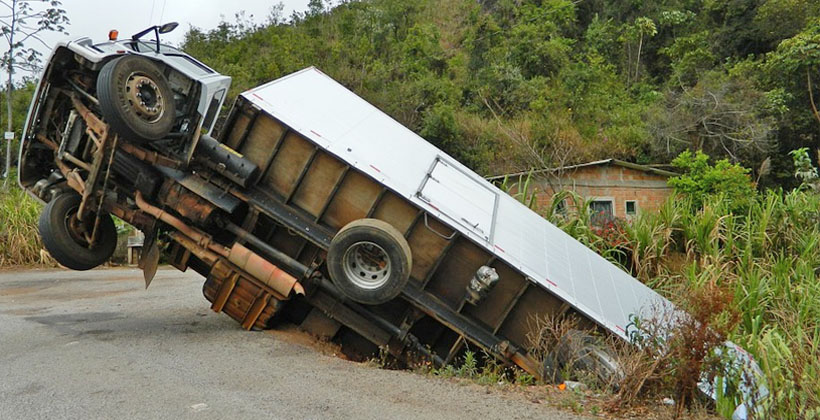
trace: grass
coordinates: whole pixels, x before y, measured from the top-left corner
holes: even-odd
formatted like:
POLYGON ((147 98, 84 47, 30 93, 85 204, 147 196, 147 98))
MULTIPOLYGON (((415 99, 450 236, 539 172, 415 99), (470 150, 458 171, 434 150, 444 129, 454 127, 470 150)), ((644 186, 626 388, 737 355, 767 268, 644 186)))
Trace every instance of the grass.
POLYGON ((30 197, 22 190, 10 181, 7 189, 0 188, 0 268, 29 265, 43 264, 45 258, 40 252, 42 248, 37 227, 37 223, 42 205, 30 197))
MULTIPOLYGON (((561 192, 552 199, 552 207, 538 208, 525 179, 512 184, 507 179, 503 186, 515 197, 580 241, 605 256, 690 313, 698 321, 674 332, 679 339, 668 344, 666 349, 650 346, 639 352, 626 350, 628 381, 615 400, 620 404, 667 395, 679 402, 692 401, 699 371, 717 373, 716 355, 708 351, 710 347, 727 339, 750 351, 763 370, 770 397, 760 403, 762 418, 795 419, 820 419, 820 194, 810 189, 770 190, 750 196, 748 206, 734 213, 726 198, 714 195, 701 206, 682 196, 672 197, 655 212, 644 211, 634 220, 613 225, 601 230, 590 226, 588 203, 574 193, 561 192), (560 209, 555 203, 564 202, 560 209)), ((723 417, 730 417, 739 398, 730 383, 711 410, 723 417)))
MULTIPOLYGON (((700 323, 689 326, 690 331, 676 332, 681 342, 671 344, 670 355, 652 370, 664 380, 643 382, 637 393, 671 392, 678 402, 692 398, 698 370, 709 371, 714 355, 703 351, 727 338, 751 352, 763 370, 771 397, 762 402, 765 418, 794 419, 820 419, 820 282, 818 278, 820 263, 820 195, 806 191, 796 190, 791 192, 769 191, 754 197, 747 211, 741 214, 731 213, 719 196, 703 207, 696 207, 686 199, 672 198, 656 213, 645 213, 631 223, 619 225, 610 248, 616 248, 628 256, 625 268, 690 313, 700 323)), ((729 417, 737 399, 729 387, 715 408, 721 416, 729 417)))

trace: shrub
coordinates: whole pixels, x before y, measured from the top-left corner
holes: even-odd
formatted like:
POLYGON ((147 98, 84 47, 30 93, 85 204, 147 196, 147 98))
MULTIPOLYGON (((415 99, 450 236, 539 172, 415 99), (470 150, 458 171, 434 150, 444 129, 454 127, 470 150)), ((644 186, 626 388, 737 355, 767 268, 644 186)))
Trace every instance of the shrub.
POLYGON ((741 211, 747 208, 751 201, 756 195, 756 190, 749 176, 749 170, 737 164, 733 164, 725 159, 719 160, 713 166, 709 162, 710 157, 701 151, 694 153, 688 150, 682 153, 671 162, 674 166, 685 171, 682 175, 668 179, 668 184, 674 188, 677 193, 691 198, 697 207, 701 207, 712 199, 721 195, 731 212, 741 211))
POLYGON ((813 165, 809 156, 808 148, 804 147, 792 151, 788 154, 792 155, 795 176, 801 183, 801 188, 810 188, 816 190, 820 187, 820 177, 817 170, 813 165))

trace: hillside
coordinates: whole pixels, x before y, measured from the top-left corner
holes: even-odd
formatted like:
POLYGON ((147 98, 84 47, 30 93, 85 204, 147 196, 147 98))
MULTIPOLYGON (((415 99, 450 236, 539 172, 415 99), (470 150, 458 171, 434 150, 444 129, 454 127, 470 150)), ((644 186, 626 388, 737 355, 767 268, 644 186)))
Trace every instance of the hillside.
POLYGON ((265 24, 257 24, 241 16, 212 30, 190 29, 183 49, 234 79, 232 94, 313 64, 484 175, 612 157, 643 163, 668 161, 689 147, 754 168, 771 155, 774 169, 763 184, 788 183, 792 172, 788 151, 805 146, 815 149, 819 144, 820 115, 812 111, 812 97, 820 80, 820 4, 810 0, 676 0, 613 2, 598 0, 489 0, 349 1, 331 8, 315 0, 308 11, 285 19, 275 7, 265 24))
MULTIPOLYGON (((241 16, 210 31, 191 29, 182 48, 234 79, 231 95, 313 64, 482 174, 496 174, 611 157, 642 163, 668 162, 688 149, 703 150, 715 160, 724 158, 753 170, 749 179, 743 170, 724 161, 709 167, 704 154, 683 154, 689 173, 674 187, 680 195, 668 201, 657 213, 647 211, 632 221, 599 232, 589 227, 588 212, 579 211, 567 218, 551 208, 537 210, 555 224, 600 253, 623 263, 628 271, 687 310, 696 321, 675 333, 667 351, 654 346, 664 340, 644 342, 642 357, 630 369, 615 406, 627 405, 637 395, 657 401, 661 395, 674 395, 677 402, 693 401, 700 372, 714 372, 722 366, 708 350, 726 337, 750 351, 760 363, 771 397, 761 405, 762 418, 820 418, 820 356, 820 284, 817 280, 820 195, 816 171, 809 158, 820 145, 820 115, 815 104, 820 95, 820 2, 813 0, 670 0, 617 2, 600 0, 422 0, 418 1, 380 0, 348 2, 329 9, 316 0, 308 12, 285 18, 274 10, 266 24, 255 24, 241 16), (756 173, 768 157, 772 163, 769 175, 756 173), (804 147, 793 158, 789 152, 804 147), (801 179, 801 188, 790 190, 801 179)), ((736 385, 731 385, 711 410, 728 419, 737 403, 736 385)), ((579 201, 572 208, 587 208, 579 201)))

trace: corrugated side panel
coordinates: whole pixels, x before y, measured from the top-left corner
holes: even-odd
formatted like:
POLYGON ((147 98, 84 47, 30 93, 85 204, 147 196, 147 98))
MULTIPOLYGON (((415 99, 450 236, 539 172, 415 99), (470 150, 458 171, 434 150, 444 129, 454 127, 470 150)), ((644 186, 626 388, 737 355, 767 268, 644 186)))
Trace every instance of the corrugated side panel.
MULTIPOLYGON (((609 330, 625 338, 631 315, 647 315, 650 310, 661 307, 672 307, 670 302, 491 184, 384 113, 315 68, 311 67, 242 93, 246 99, 357 169, 371 176, 487 249, 609 330), (492 237, 481 235, 459 223, 460 215, 446 214, 417 195, 438 159, 458 169, 461 174, 483 185, 498 196, 496 209, 484 209, 493 215, 492 237)), ((488 202, 482 197, 474 197, 475 202, 488 202)), ((464 189, 461 193, 469 195, 470 189, 464 189)))

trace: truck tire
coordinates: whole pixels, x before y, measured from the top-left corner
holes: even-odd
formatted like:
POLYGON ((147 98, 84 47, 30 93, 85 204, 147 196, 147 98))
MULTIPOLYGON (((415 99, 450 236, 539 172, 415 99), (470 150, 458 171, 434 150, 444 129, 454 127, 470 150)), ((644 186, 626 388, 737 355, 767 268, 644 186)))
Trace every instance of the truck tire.
POLYGON ((327 264, 331 279, 344 295, 357 302, 370 305, 385 303, 399 295, 408 282, 412 265, 412 257, 409 245, 401 233, 388 223, 375 219, 361 219, 352 222, 343 227, 332 240, 328 252, 327 264))
POLYGON ((605 346, 599 340, 587 333, 577 330, 569 330, 561 338, 551 353, 545 358, 543 368, 543 376, 547 382, 560 382, 563 378, 561 373, 566 372, 572 374, 585 373, 593 377, 598 386, 611 387, 617 390, 624 376, 623 370, 617 360, 605 346))
MULTIPOLYGON (((90 248, 74 221, 81 201, 80 196, 73 192, 66 192, 56 196, 46 205, 39 219, 39 231, 45 248, 56 261, 65 267, 75 270, 88 270, 98 266, 108 260, 114 252, 117 242, 116 226, 110 216, 106 214, 102 215, 98 229, 98 237, 95 245, 90 248)), ((88 223, 93 223, 93 219, 88 223)))
POLYGON ((150 59, 134 55, 126 55, 106 63, 100 71, 97 81, 97 94, 104 119, 116 133, 126 140, 136 143, 143 143, 164 138, 171 132, 175 119, 175 110, 173 93, 165 77, 150 59))

